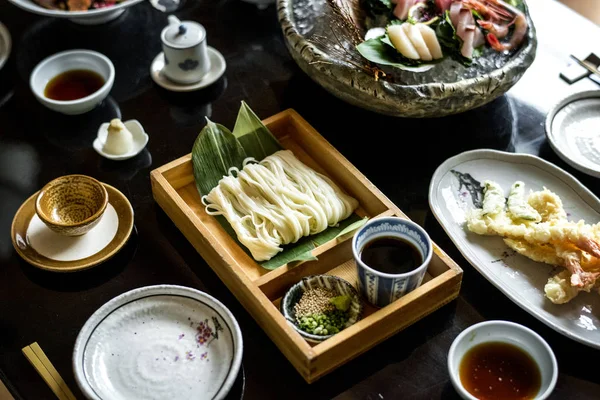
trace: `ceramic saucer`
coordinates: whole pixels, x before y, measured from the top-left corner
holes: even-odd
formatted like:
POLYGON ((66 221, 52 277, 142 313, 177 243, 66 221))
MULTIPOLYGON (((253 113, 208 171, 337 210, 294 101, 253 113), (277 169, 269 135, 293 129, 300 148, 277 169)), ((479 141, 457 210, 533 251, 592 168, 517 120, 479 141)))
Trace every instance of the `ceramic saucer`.
POLYGON ((157 285, 138 288, 117 296, 99 308, 86 322, 79 333, 74 346, 73 363, 76 382, 88 399, 201 399, 224 400, 233 387, 240 372, 243 350, 243 341, 240 327, 232 313, 216 298, 193 288, 173 285, 157 285))
POLYGON ((208 53, 211 63, 211 69, 201 81, 191 84, 182 84, 176 83, 170 80, 164 75, 162 71, 165 64, 164 53, 162 52, 158 54, 151 64, 151 77, 156 83, 165 89, 177 92, 185 92, 198 90, 206 87, 217 81, 223 74, 226 68, 226 62, 222 54, 213 47, 207 46, 208 53))
POLYGON ((546 135, 554 151, 566 162, 573 167, 589 175, 600 178, 600 129, 600 90, 576 93, 563 99, 548 113, 546 123, 546 135))
POLYGON ((129 120, 122 122, 131 133, 133 137, 133 149, 128 153, 121 155, 114 155, 103 151, 103 148, 106 141, 108 131, 109 123, 104 123, 100 126, 97 137, 92 144, 97 153, 106 158, 113 160, 124 160, 132 158, 141 152, 148 142, 148 136, 145 132, 141 124, 136 120, 129 120))
POLYGON ((12 43, 10 34, 8 30, 5 25, 0 22, 0 70, 4 65, 9 57, 11 50, 12 43))
POLYGON ((41 269, 58 272, 72 272, 86 269, 104 262, 117 253, 126 243, 132 231, 134 219, 132 206, 126 197, 118 190, 108 184, 104 184, 109 196, 109 203, 100 223, 85 235, 74 237, 62 236, 52 231, 43 224, 35 212, 36 193, 26 200, 16 213, 12 223, 11 234, 12 243, 16 251, 28 263, 41 269))

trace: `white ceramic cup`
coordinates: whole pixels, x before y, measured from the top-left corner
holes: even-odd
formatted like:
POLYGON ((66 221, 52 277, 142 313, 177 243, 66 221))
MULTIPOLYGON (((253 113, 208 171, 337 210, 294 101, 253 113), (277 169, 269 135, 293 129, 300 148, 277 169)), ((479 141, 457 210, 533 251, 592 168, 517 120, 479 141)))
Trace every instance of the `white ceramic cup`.
POLYGON ((40 62, 35 68, 31 74, 30 79, 30 87, 37 100, 46 107, 54 111, 69 115, 76 115, 85 113, 90 111, 103 101, 108 95, 113 85, 115 77, 115 69, 109 58, 102 54, 97 52, 88 50, 77 49, 61 52, 53 55, 40 62), (93 71, 101 75, 105 82, 103 86, 95 92, 87 96, 80 99, 66 101, 54 100, 45 96, 44 92, 46 86, 51 79, 64 72, 77 69, 83 69, 93 71))
POLYGON ((471 326, 460 333, 453 342, 448 353, 448 368, 452 384, 459 395, 466 400, 478 400, 463 387, 460 377, 460 365, 463 358, 468 351, 479 344, 494 342, 503 342, 519 347, 531 356, 539 367, 541 376, 541 386, 533 400, 543 400, 548 398, 554 390, 558 376, 558 365, 554 353, 548 344, 539 334, 524 326, 508 321, 495 320, 482 322, 471 326))
POLYGON ((206 29, 200 24, 193 21, 181 21, 174 16, 169 16, 169 25, 164 28, 161 34, 162 47, 165 59, 165 64, 163 72, 166 77, 176 83, 183 84, 190 84, 198 82, 209 72, 211 65, 207 50, 206 29))
POLYGON ((433 254, 433 244, 427 232, 417 224, 407 219, 396 217, 379 217, 369 221, 358 230, 353 237, 352 248, 354 258, 356 263, 358 278, 358 285, 361 293, 373 306, 384 307, 419 287, 422 282, 433 254), (396 274, 384 273, 364 263, 361 258, 361 254, 366 245, 372 241, 382 237, 395 237, 411 243, 419 252, 423 261, 419 266, 409 272, 396 274))

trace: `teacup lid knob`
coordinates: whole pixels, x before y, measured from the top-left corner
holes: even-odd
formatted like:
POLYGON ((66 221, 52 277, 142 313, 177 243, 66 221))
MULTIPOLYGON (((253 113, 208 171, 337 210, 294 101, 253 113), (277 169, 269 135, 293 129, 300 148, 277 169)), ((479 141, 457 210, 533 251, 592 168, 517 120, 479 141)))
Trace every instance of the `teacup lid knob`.
POLYGON ((169 24, 162 30, 161 39, 165 45, 174 48, 178 48, 180 49, 193 47, 205 40, 206 34, 204 27, 199 23, 192 21, 180 21, 175 15, 169 15, 168 20, 169 24))

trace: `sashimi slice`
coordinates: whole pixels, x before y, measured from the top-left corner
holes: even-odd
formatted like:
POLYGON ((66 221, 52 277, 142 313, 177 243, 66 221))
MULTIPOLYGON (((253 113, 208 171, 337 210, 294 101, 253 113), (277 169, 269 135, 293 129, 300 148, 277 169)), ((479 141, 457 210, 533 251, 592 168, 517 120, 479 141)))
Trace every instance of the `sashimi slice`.
POLYGON ((404 23, 406 24, 401 25, 410 41, 418 53, 420 59, 426 61, 430 61, 433 59, 432 55, 428 49, 428 47, 423 38, 420 29, 415 25, 408 23, 404 23))
POLYGON ((391 42, 398 52, 399 52, 405 57, 416 60, 420 58, 419 54, 407 36, 404 30, 401 25, 392 25, 387 28, 388 35, 391 42))
POLYGON ((434 30, 430 27, 426 25, 422 24, 417 24, 418 29, 419 29, 423 39, 427 46, 429 51, 434 59, 439 59, 443 58, 442 50, 434 30))

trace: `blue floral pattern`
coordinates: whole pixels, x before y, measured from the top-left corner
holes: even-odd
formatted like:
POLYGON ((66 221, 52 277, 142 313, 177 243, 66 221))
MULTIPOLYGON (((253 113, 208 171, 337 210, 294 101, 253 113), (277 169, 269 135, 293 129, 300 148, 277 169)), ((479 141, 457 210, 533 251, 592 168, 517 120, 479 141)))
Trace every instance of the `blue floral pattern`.
POLYGON ((178 64, 179 68, 184 71, 191 71, 195 69, 199 66, 199 62, 197 60, 187 59, 185 61, 178 64))
MULTIPOLYGON (((383 307, 400 298, 415 289, 421 284, 426 272, 426 268, 412 274, 400 277, 396 276, 390 277, 378 275, 358 265, 358 280, 361 291, 369 301, 370 303, 379 307, 383 307)), ((431 250, 431 245, 427 237, 407 223, 402 220, 384 220, 376 222, 375 220, 365 226, 365 229, 357 233, 355 245, 355 251, 362 248, 365 243, 379 236, 383 236, 391 233, 409 240, 415 244, 421 252, 424 259, 431 250)))

